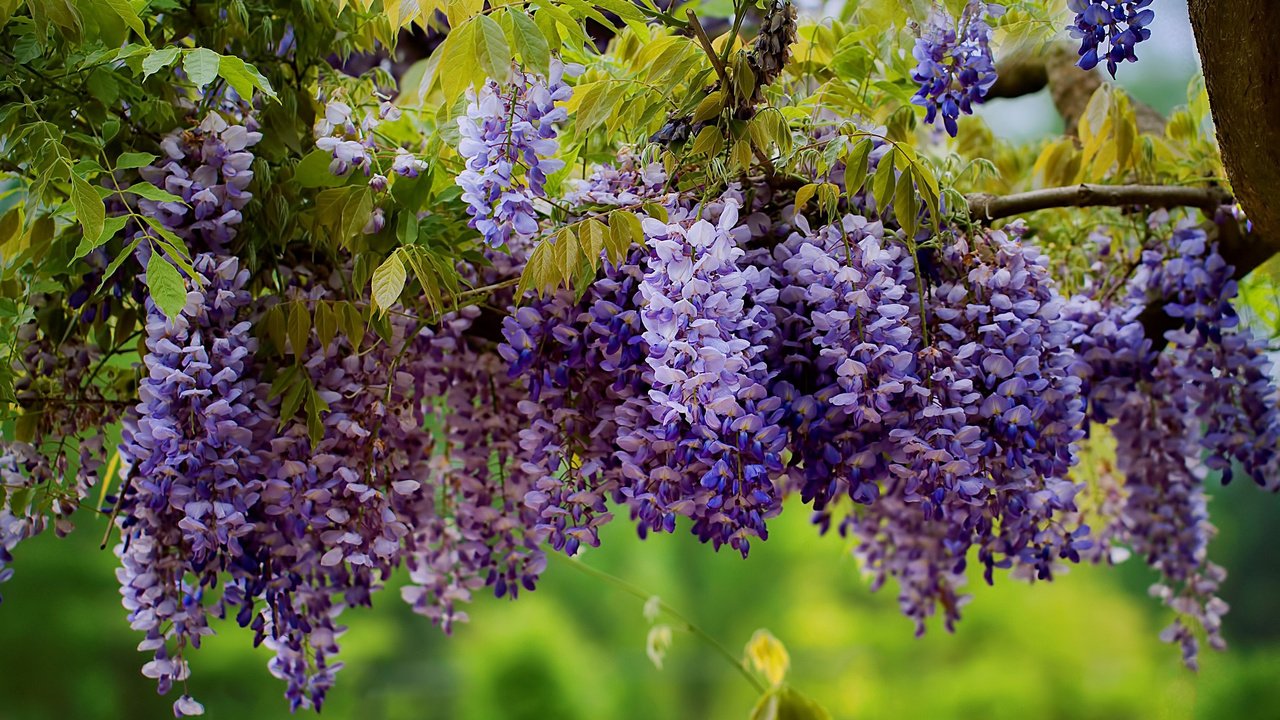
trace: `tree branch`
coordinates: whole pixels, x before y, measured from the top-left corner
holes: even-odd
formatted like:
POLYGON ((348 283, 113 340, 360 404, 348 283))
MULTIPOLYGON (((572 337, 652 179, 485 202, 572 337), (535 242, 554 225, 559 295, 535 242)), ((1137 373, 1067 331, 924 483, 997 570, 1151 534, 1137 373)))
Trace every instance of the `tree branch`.
POLYGON ((977 193, 966 196, 970 215, 976 219, 987 222, 1051 208, 1086 207, 1114 207, 1137 206, 1158 208, 1185 207, 1200 208, 1211 216, 1220 206, 1234 202, 1231 194, 1218 187, 1195 187, 1148 185, 1107 185, 1082 184, 1074 186, 1050 188, 1002 196, 984 193, 977 193))
MULTIPOLYGON (((1037 53, 1020 53, 1001 60, 997 65, 997 81, 986 95, 987 99, 1014 98, 1032 94, 1048 87, 1057 111, 1064 120, 1064 134, 1075 137, 1078 122, 1093 95, 1103 82, 1102 76, 1096 71, 1084 71, 1077 66, 1078 54, 1070 43, 1056 43, 1037 53)), ((1159 112, 1131 97, 1139 130, 1144 133, 1163 134, 1166 122, 1159 112)))
POLYGON ((707 55, 723 87, 728 92, 730 86, 724 64, 715 50, 711 39, 702 26, 693 10, 689 8, 686 12, 688 19, 689 27, 707 55))

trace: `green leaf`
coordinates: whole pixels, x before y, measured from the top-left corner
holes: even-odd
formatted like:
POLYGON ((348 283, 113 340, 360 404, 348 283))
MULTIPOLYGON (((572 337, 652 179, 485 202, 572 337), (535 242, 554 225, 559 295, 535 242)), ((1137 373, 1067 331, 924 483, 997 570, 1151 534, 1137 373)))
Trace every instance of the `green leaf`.
POLYGON ((142 241, 141 237, 134 240, 115 257, 109 265, 104 274, 103 279, 104 283, 113 277, 115 273, 124 262, 132 257, 134 252, 142 241))
POLYGON ((876 172, 872 180, 871 188, 878 212, 882 211, 887 206, 891 199, 891 194, 894 189, 895 178, 892 157, 890 153, 881 158, 876 172))
POLYGON ((175 267, 159 252, 153 251, 146 270, 146 280, 152 298, 158 308, 170 319, 178 317, 186 303, 187 291, 185 282, 175 267))
POLYGON ((134 169, 149 166, 157 159, 156 155, 150 153, 140 152, 127 152, 120 155, 116 162, 116 169, 123 170, 134 169))
POLYGON ((104 3, 113 11, 145 42, 147 41, 146 29, 141 19, 133 7, 129 0, 104 0, 104 3))
POLYGON ((198 88, 202 88, 218 77, 220 65, 220 56, 215 52, 206 48, 196 48, 185 55, 183 62, 183 68, 191 82, 198 88))
MULTIPOLYGON (((465 22, 447 35, 439 50, 441 57, 439 67, 447 69, 439 74, 441 85, 445 98, 446 104, 451 105, 477 80, 475 69, 479 63, 476 57, 476 41, 475 37, 478 33, 474 22, 465 22)), ((477 82, 484 82, 481 77, 477 82)))
POLYGON ((319 395, 315 388, 308 383, 309 387, 307 402, 307 423, 310 441, 314 447, 323 439, 324 431, 324 426, 322 418, 322 413, 328 410, 329 406, 319 395))
POLYGON ((873 142, 871 138, 865 137, 854 146, 846 157, 846 169, 845 176, 846 190, 849 197, 856 195, 863 187, 867 179, 869 164, 869 156, 873 148, 873 142))
POLYGON ((547 39, 532 18, 523 11, 512 9, 506 12, 511 21, 512 31, 512 44, 527 65, 545 74, 549 71, 550 49, 547 39))
POLYGON ((543 240, 534 249, 521 276, 516 293, 517 303, 530 290, 537 290, 541 296, 544 288, 552 286, 556 283, 553 253, 553 244, 548 240, 543 240))
POLYGON ((608 230, 600 221, 593 218, 589 218, 583 222, 579 233, 582 249, 592 269, 597 269, 602 255, 605 249, 608 230))
POLYGON ((254 66, 235 56, 220 56, 217 73, 244 99, 250 101, 255 89, 274 99, 278 96, 270 83, 254 66))
POLYGON ((144 73, 143 78, 144 80, 153 74, 173 64, 179 55, 179 49, 175 47, 171 47, 153 51, 142 60, 141 67, 144 73))
POLYGON ((506 81, 510 74, 511 52, 506 37, 500 25, 489 15, 478 15, 475 20, 478 26, 474 39, 476 61, 487 77, 495 79, 501 83, 506 81))
POLYGON ((580 244, 578 237, 571 228, 567 227, 560 230, 553 238, 553 249, 554 267, 557 275, 548 286, 552 287, 571 281, 581 260, 580 244))
POLYGON ((349 178, 335 176, 329 171, 332 155, 322 150, 317 149, 308 154, 299 162, 294 171, 294 178, 302 188, 337 187, 347 184, 349 178))
POLYGON ((103 229, 97 238, 91 238, 86 235, 80 240, 72 259, 78 259, 84 257, 92 251, 112 239, 125 225, 129 218, 126 214, 106 218, 103 224, 103 229))
POLYGON ((912 240, 919 228, 919 199, 916 193, 911 173, 905 172, 900 175, 897 184, 894 199, 894 213, 908 241, 912 240))
POLYGON ((264 331, 267 339, 278 355, 283 356, 286 351, 286 320, 282 304, 276 304, 266 312, 260 324, 264 331))
POLYGON ((404 288, 407 278, 406 269, 397 252, 390 255, 374 272, 372 279, 372 298, 376 306, 384 311, 388 309, 397 302, 404 288))
POLYGON ((749 720, 830 720, 831 716, 826 710, 809 698, 786 685, 772 688, 764 693, 752 711, 749 720))
POLYGON ((96 239, 102 234, 105 218, 105 206, 101 198, 91 185, 79 175, 73 173, 70 177, 72 186, 71 201, 76 213, 76 217, 83 229, 83 237, 96 239))
POLYGON ((295 302, 290 309, 287 317, 286 330, 288 340, 296 359, 302 359, 306 353, 307 341, 310 333, 311 319, 310 314, 303 302, 295 302))
POLYGON ((179 196, 170 193, 156 186, 146 182, 140 182, 123 189, 124 192, 136 195, 146 199, 161 202, 176 202, 186 204, 184 200, 179 196))
POLYGON ((814 183, 810 183, 803 186, 797 190, 794 203, 796 213, 802 213, 807 204, 813 197, 818 189, 818 185, 814 183))
POLYGON ((710 93, 698 104, 693 113, 693 123, 707 121, 717 116, 723 108, 724 104, 724 94, 721 90, 710 93))
POLYGON ((694 141, 691 152, 695 156, 715 157, 724 147, 723 135, 719 127, 712 125, 707 125, 700 130, 694 141))
POLYGON ((328 347, 336 335, 338 322, 337 315, 330 303, 322 301, 317 304, 314 314, 314 323, 316 333, 322 346, 328 347))
POLYGON ((16 10, 23 0, 0 0, 0 30, 6 25, 16 10))
POLYGON ((662 205, 655 203, 647 203, 642 206, 643 211, 652 218, 664 223, 668 222, 669 216, 667 211, 662 205))
POLYGON ((632 244, 643 244, 644 237, 640 219, 633 213, 622 210, 611 212, 609 217, 610 235, 609 253, 610 259, 616 263, 625 258, 632 244))
POLYGON ((279 430, 283 430, 289 422, 293 420, 308 395, 309 381, 294 367, 290 367, 280 374, 280 378, 288 378, 283 395, 279 412, 280 418, 279 430))

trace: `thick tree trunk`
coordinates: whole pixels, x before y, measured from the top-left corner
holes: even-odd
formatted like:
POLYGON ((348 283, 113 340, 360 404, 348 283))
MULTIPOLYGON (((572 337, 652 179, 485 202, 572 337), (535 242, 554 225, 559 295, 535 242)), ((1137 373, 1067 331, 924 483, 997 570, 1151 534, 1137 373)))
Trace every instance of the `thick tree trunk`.
MULTIPOLYGON (((1223 157, 1235 194, 1254 226, 1254 232, 1236 240, 1240 247, 1223 247, 1224 252, 1236 266, 1239 274, 1244 274, 1280 250, 1280 61, 1280 0, 1189 0, 1189 7, 1223 157)), ((1225 246, 1231 238, 1223 238, 1225 246)))

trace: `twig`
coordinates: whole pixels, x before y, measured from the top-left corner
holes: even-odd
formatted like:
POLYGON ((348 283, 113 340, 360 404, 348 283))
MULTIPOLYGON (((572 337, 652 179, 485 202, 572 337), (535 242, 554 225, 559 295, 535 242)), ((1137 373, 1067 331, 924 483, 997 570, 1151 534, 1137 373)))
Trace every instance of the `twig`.
POLYGON ((1234 202, 1233 196, 1220 187, 1206 187, 1202 188, 1154 185, 1107 185, 1081 184, 1074 186, 1050 188, 1002 196, 984 193, 977 193, 966 196, 969 211, 974 219, 986 222, 1052 208, 1113 206, 1111 207, 1138 206, 1162 208, 1179 207, 1196 207, 1211 213, 1219 207, 1234 202))
POLYGON ((708 56, 719 79, 726 92, 730 89, 726 68, 719 56, 715 51, 711 40, 692 9, 686 11, 690 28, 708 56))
MULTIPOLYGON (((658 599, 658 604, 662 612, 683 625, 685 629, 706 643, 715 650, 740 672, 747 681, 759 692, 763 693, 766 689, 739 658, 713 637, 666 603, 658 599)), ((580 561, 568 558, 558 553, 552 553, 551 556, 583 573, 610 583, 644 602, 655 596, 620 578, 590 566, 580 561)))

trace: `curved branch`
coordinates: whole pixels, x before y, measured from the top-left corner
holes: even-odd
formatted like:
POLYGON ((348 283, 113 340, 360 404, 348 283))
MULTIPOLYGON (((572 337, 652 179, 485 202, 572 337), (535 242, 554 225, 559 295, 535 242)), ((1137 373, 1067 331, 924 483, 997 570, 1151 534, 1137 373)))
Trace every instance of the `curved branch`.
MULTIPOLYGON (((1103 82, 1103 77, 1096 71, 1084 71, 1077 66, 1078 54, 1070 43, 1056 43, 1037 53, 1018 53, 997 63, 997 81, 986 95, 987 99, 1014 98, 1032 94, 1048 87, 1058 113, 1063 118, 1065 135, 1075 136, 1078 122, 1093 95, 1103 82)), ((1142 133, 1163 134, 1166 122, 1158 111, 1131 97, 1139 129, 1142 133)))
POLYGON ((1158 208, 1192 207, 1204 210, 1210 215, 1221 206, 1234 201, 1230 193, 1218 187, 1195 187, 1148 185, 1107 185, 1082 184, 1074 186, 1050 188, 1002 196, 984 193, 978 193, 965 196, 971 216, 981 221, 991 221, 1051 208, 1111 206, 1115 207, 1138 206, 1158 208))

